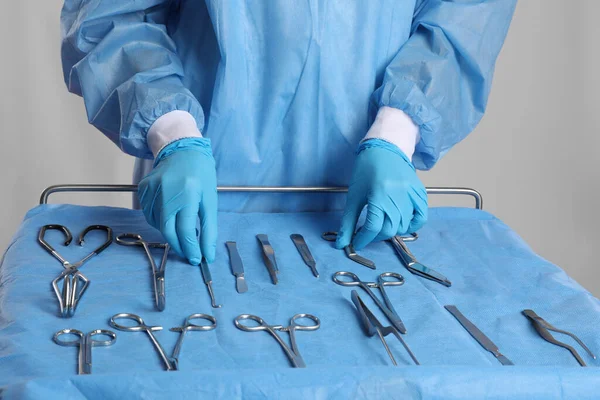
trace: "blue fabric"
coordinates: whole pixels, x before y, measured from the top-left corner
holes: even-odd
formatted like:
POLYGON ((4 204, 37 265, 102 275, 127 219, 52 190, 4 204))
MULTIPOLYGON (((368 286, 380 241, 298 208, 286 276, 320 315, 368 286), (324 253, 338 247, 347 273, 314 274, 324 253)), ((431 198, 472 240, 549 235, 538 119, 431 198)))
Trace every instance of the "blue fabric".
MULTIPOLYGON (((220 243, 215 264, 211 266, 217 300, 225 305, 222 309, 212 309, 198 269, 172 256, 166 270, 167 308, 162 314, 154 310, 149 267, 142 249, 113 245, 81 269, 92 282, 73 319, 57 318, 57 304, 49 283, 63 268, 35 242, 39 228, 46 223, 66 224, 76 235, 88 224, 107 223, 116 233, 137 232, 150 240, 161 240, 159 233, 145 223, 142 212, 116 208, 51 205, 31 209, 15 236, 0 266, 0 387, 3 398, 188 398, 192 396, 235 398, 318 398, 536 399, 597 398, 600 362, 579 351, 591 368, 581 368, 568 351, 543 341, 520 311, 531 308, 553 325, 576 333, 596 354, 600 353, 600 302, 555 266, 535 255, 512 230, 488 213, 471 209, 431 208, 429 223, 420 233, 420 239, 409 246, 419 260, 447 276, 454 283, 450 289, 410 274, 401 266, 389 243, 370 244, 361 254, 377 262, 376 272, 348 260, 342 252, 320 238, 320 233, 336 227, 339 213, 263 214, 220 213, 220 243), (155 334, 169 355, 179 335, 167 330, 182 323, 187 315, 200 312, 215 315, 219 328, 209 332, 189 332, 183 345, 179 372, 166 372, 145 333, 116 331, 119 339, 113 347, 93 349, 93 375, 76 377, 76 349, 57 346, 51 339, 54 332, 69 327, 86 331, 108 327, 108 318, 118 312, 134 312, 148 323, 166 328, 155 334), (396 271, 405 275, 406 285, 387 291, 409 332, 404 337, 423 366, 413 366, 397 340, 388 339, 400 367, 393 367, 377 337, 365 337, 350 299, 350 289, 333 284, 330 276, 339 269, 355 272, 364 280, 374 280, 379 272, 396 271), (240 313, 254 313, 272 324, 286 324, 295 313, 311 313, 321 318, 321 330, 297 333, 298 346, 308 367, 304 370, 293 369, 275 340, 265 332, 247 333, 234 328, 233 319, 240 313), (517 366, 503 368, 493 356, 480 347, 442 306, 453 303, 501 348, 517 366), (249 293, 236 294, 224 241, 237 241, 249 285, 249 293), (277 287, 271 284, 255 237, 256 233, 268 233, 281 270, 277 287), (316 259, 321 278, 315 279, 303 262, 288 235, 301 232, 316 259)), ((68 259, 75 260, 102 239, 91 234, 84 248, 57 246, 68 259)), ((361 296, 380 318, 385 321, 368 296, 361 296)), ((60 238, 57 232, 49 232, 49 240, 55 244, 60 238)), ((563 340, 576 346, 570 338, 556 334, 563 340)))
MULTIPOLYGON (((379 107, 390 106, 404 110, 420 128, 421 138, 413 158, 416 168, 430 169, 445 152, 471 132, 480 120, 486 107, 496 60, 510 23, 517 0, 348 0, 270 1, 94 0, 65 0, 61 18, 63 39, 62 56, 65 81, 70 91, 84 97, 89 121, 127 153, 144 159, 153 157, 146 141, 147 131, 157 118, 175 109, 191 112, 204 136, 212 139, 219 185, 348 185, 356 147, 367 132, 379 107)), ((223 210, 321 210, 343 205, 319 198, 310 200, 302 197, 228 195, 222 197, 223 210)))
POLYGON ((414 167, 408 158, 397 146, 380 139, 365 140, 359 147, 357 159, 349 188, 345 209, 336 243, 337 248, 342 249, 352 243, 356 250, 360 250, 373 241, 387 240, 396 235, 404 235, 418 231, 426 223, 428 207, 426 189, 418 177, 414 167), (354 237, 359 216, 366 205, 366 219, 354 237))
POLYGON ((175 253, 189 260, 190 264, 198 265, 204 256, 210 264, 215 258, 217 234, 217 189, 215 163, 212 153, 209 138, 186 138, 168 144, 157 156, 154 168, 138 185, 138 195, 141 208, 150 225, 160 230, 175 253))

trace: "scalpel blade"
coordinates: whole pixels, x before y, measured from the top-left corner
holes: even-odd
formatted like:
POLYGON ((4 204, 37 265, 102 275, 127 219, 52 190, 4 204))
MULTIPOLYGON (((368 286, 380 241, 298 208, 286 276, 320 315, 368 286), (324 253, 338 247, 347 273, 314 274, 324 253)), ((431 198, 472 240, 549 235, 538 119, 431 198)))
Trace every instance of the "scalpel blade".
POLYGON ((481 331, 457 309, 457 307, 453 305, 446 305, 445 307, 459 322, 476 341, 485 349, 490 352, 504 365, 515 365, 510 360, 500 353, 499 348, 481 331))

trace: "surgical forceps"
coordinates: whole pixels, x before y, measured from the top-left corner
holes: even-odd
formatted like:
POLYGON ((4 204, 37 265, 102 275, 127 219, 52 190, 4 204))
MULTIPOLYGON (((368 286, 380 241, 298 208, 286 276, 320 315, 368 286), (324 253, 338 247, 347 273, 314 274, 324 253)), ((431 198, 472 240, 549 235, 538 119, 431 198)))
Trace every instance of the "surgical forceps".
POLYGON ((115 333, 109 330, 98 329, 85 334, 77 329, 64 329, 54 333, 53 341, 60 346, 79 346, 78 361, 78 374, 92 374, 92 347, 105 346, 110 346, 114 344, 117 338, 115 333), (77 335, 79 337, 74 340, 65 340, 60 338, 62 335, 77 335), (104 335, 109 337, 111 339, 105 340, 98 340, 93 338, 98 335, 104 335))
POLYGON ((130 313, 120 313, 111 317, 109 322, 112 327, 119 330, 129 332, 138 332, 142 331, 146 332, 160 356, 167 370, 170 371, 176 370, 177 365, 173 365, 172 361, 166 354, 164 350, 152 332, 162 330, 163 326, 149 326, 145 324, 141 317, 130 313), (125 326, 119 324, 115 321, 119 319, 128 319, 136 322, 138 325, 125 326))
POLYGON ((320 325, 319 318, 310 314, 297 314, 292 317, 288 328, 281 325, 270 325, 261 318, 255 315, 243 314, 235 318, 234 322, 237 328, 243 331, 249 332, 262 331, 266 331, 275 338, 282 348, 292 364, 296 368, 305 368, 306 366, 297 346, 295 336, 295 331, 313 331, 319 329, 320 325), (288 332, 290 336, 291 350, 277 332, 275 331, 288 332), (302 325, 296 321, 303 318, 311 319, 315 323, 312 325, 302 325), (246 320, 251 320, 257 322, 258 326, 248 326, 241 322, 246 320))
POLYGON ((45 225, 40 230, 38 236, 38 241, 44 249, 62 263, 64 270, 59 276, 52 281, 52 287, 59 303, 61 317, 72 317, 75 313, 78 303, 83 296, 88 287, 90 282, 79 270, 80 267, 93 257, 99 254, 111 244, 113 239, 112 229, 106 226, 100 225, 92 225, 87 227, 80 235, 78 239, 78 245, 83 246, 85 237, 90 231, 97 230, 105 231, 107 235, 106 241, 96 249, 79 261, 75 263, 71 263, 63 258, 51 245, 46 242, 45 235, 48 230, 58 230, 64 233, 66 239, 63 245, 67 246, 71 243, 73 238, 69 229, 61 225, 45 225), (63 282, 62 293, 57 283, 63 278, 63 282), (78 289, 80 282, 84 285, 78 289))
POLYGON ((366 291, 396 329, 403 334, 407 332, 407 331, 401 319, 395 310, 385 290, 385 286, 400 286, 404 284, 404 279, 402 275, 394 272, 386 272, 379 275, 377 282, 364 282, 355 274, 351 272, 339 271, 334 274, 332 278, 335 283, 342 286, 357 286, 366 291), (370 288, 379 288, 385 304, 382 303, 373 292, 370 288), (347 277, 352 280, 343 280, 339 277, 347 277), (387 278, 393 278, 394 280, 387 280, 387 278))
MULTIPOLYGON (((376 266, 374 262, 361 256, 357 254, 352 244, 350 244, 344 248, 344 250, 348 258, 355 262, 356 262, 371 269, 376 269, 376 266)), ((331 242, 335 242, 337 238, 337 232, 330 231, 324 233, 321 235, 324 240, 331 242)))
POLYGON ((552 331, 570 336, 594 359, 596 359, 596 357, 586 345, 575 335, 567 331, 559 329, 555 327, 539 316, 532 310, 528 309, 521 311, 525 316, 530 319, 535 329, 542 338, 550 343, 569 350, 581 366, 585 367, 587 365, 576 350, 571 346, 565 343, 558 341, 554 337, 549 331, 552 331))
POLYGON ((165 272, 168 255, 170 248, 169 244, 165 243, 151 242, 145 242, 140 234, 127 233, 119 235, 116 239, 117 243, 127 246, 139 246, 143 247, 151 266, 153 278, 153 284, 156 308, 160 311, 164 311, 166 304, 165 279, 165 272), (158 268, 156 264, 151 252, 151 248, 159 248, 164 250, 161 262, 158 268))
POLYGON ((171 357, 170 356, 170 361, 175 370, 179 370, 179 357, 185 336, 188 331, 207 331, 214 330, 217 326, 217 322, 214 317, 206 314, 201 314, 193 314, 187 317, 183 326, 171 328, 170 331, 175 332, 180 332, 179 338, 176 344, 171 357), (200 319, 210 321, 210 325, 199 325, 192 323, 192 320, 197 320, 200 319))
POLYGON ((400 341, 416 365, 420 365, 418 361, 406 343, 401 336, 396 328, 392 326, 384 327, 376 317, 364 303, 358 294, 356 290, 352 290, 351 294, 351 298, 358 312, 366 334, 371 337, 377 334, 390 358, 394 366, 397 366, 397 362, 393 356, 389 347, 384 337, 392 334, 400 341))

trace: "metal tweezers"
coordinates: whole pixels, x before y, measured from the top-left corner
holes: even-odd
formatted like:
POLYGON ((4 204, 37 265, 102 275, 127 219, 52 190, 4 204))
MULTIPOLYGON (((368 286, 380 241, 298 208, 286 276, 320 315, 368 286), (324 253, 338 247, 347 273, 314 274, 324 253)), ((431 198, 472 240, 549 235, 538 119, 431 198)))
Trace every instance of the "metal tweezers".
POLYGON ((436 282, 448 287, 450 287, 451 283, 445 276, 430 268, 418 262, 414 256, 410 251, 404 242, 407 241, 412 241, 417 238, 416 234, 413 234, 414 239, 406 238, 399 236, 394 236, 389 240, 404 265, 411 273, 436 282))
POLYGON ((557 328, 538 316, 533 310, 527 309, 522 311, 523 314, 531 320, 535 329, 542 338, 551 343, 569 350, 579 363, 582 366, 586 366, 586 364, 575 349, 571 346, 555 339, 549 331, 552 331, 570 336, 580 345, 581 345, 592 358, 596 360, 596 357, 590 350, 578 337, 571 333, 557 328))
POLYGON ((384 337, 392 333, 400 341, 416 365, 420 365, 418 361, 396 328, 392 326, 384 327, 381 323, 365 304, 358 294, 356 290, 352 290, 351 295, 352 301, 356 307, 362 322, 366 334, 371 337, 377 334, 383 345, 394 366, 397 366, 397 362, 393 356, 389 347, 384 337))

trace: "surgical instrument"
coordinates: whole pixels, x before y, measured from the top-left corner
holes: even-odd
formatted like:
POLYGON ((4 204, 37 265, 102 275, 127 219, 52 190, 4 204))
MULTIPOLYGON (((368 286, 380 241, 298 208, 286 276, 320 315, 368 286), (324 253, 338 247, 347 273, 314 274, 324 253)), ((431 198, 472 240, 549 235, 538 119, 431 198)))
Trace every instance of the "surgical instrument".
POLYGON ((75 346, 79 347, 78 358, 78 374, 92 374, 92 347, 105 346, 110 346, 114 344, 117 338, 115 333, 109 330, 97 329, 85 334, 77 329, 64 329, 54 333, 53 341, 60 346, 75 346), (60 338, 64 335, 74 335, 78 338, 74 340, 65 340, 60 338), (99 335, 103 335, 111 338, 107 340, 99 340, 93 338, 99 335))
POLYGON ((353 302, 356 307, 360 317, 366 334, 371 337, 377 334, 385 348, 393 364, 397 367, 397 363, 391 352, 384 337, 392 333, 400 341, 416 365, 420 365, 418 361, 406 343, 401 336, 396 328, 392 326, 384 327, 381 323, 365 304, 358 294, 356 290, 352 290, 351 297, 353 302))
POLYGON ((292 317, 288 328, 281 325, 269 325, 261 318, 255 315, 243 314, 235 318, 234 322, 237 328, 247 332, 266 331, 274 337, 280 345, 289 359, 294 368, 305 368, 306 366, 297 346, 295 336, 295 331, 313 331, 319 329, 320 325, 320 321, 318 317, 310 314, 297 314, 292 317), (291 349, 277 333, 276 331, 284 332, 288 332, 290 336, 291 349), (312 325, 304 325, 297 322, 298 320, 306 317, 315 323, 312 325), (247 326, 241 322, 246 320, 251 320, 257 322, 258 326, 247 326))
POLYGON ((231 269, 233 274, 236 278, 236 289, 238 293, 243 293, 247 292, 248 288, 246 282, 244 273, 244 269, 242 261, 238 251, 236 242, 228 241, 226 244, 228 251, 230 259, 231 269))
POLYGON ((175 332, 179 332, 180 334, 170 359, 171 364, 175 370, 179 370, 179 357, 185 336, 188 331, 208 331, 213 330, 218 326, 215 317, 205 314, 197 314, 193 314, 187 317, 183 326, 171 328, 170 331, 175 332), (211 323, 208 325, 199 325, 192 323, 192 320, 197 320, 199 319, 205 320, 211 323))
POLYGON ((403 238, 399 236, 395 236, 388 240, 392 245, 403 264, 411 273, 436 282, 448 287, 451 287, 451 282, 444 276, 433 269, 429 268, 417 261, 417 260, 404 242, 412 240, 405 240, 408 238, 403 238))
POLYGON ((163 362, 167 371, 171 371, 176 370, 176 365, 173 365, 172 361, 166 354, 164 350, 152 332, 162 330, 163 326, 149 326, 145 324, 141 317, 130 313, 120 313, 111 317, 109 322, 111 326, 119 330, 129 332, 145 332, 149 337, 163 362), (127 326, 118 324, 115 320, 126 319, 134 321, 138 324, 127 326))
POLYGON ((311 270, 314 276, 318 278, 319 274, 316 268, 316 262, 309 249, 302 235, 298 234, 291 234, 290 237, 296 247, 302 258, 304 262, 311 270))
POLYGON ((127 246, 139 246, 143 247, 151 266, 152 272, 155 303, 157 310, 164 311, 166 304, 165 277, 165 272, 168 255, 170 248, 169 244, 166 243, 150 242, 145 241, 139 234, 127 233, 119 235, 116 239, 117 243, 127 246), (163 255, 161 260, 160 267, 157 267, 153 256, 151 252, 151 248, 156 248, 163 249, 163 255))
POLYGON ((334 274, 332 278, 335 283, 342 286, 357 286, 366 291, 396 329, 403 334, 407 332, 406 328, 401 319, 395 310, 385 290, 385 286, 400 286, 404 284, 404 279, 402 275, 394 272, 386 272, 379 275, 377 282, 364 282, 355 274, 351 272, 339 271, 334 274), (370 288, 379 288, 383 298, 384 303, 381 302, 370 288), (342 280, 341 277, 347 277, 352 280, 342 280), (393 281, 385 280, 388 278, 393 278, 393 281))
POLYGON ((92 225, 85 228, 78 238, 78 244, 83 247, 85 235, 94 230, 98 230, 106 232, 107 237, 105 242, 82 259, 75 263, 71 263, 62 257, 45 239, 45 235, 48 230, 57 230, 62 231, 66 238, 63 246, 69 246, 73 238, 69 229, 64 226, 55 224, 51 225, 46 225, 41 228, 38 235, 38 241, 44 249, 62 263, 64 269, 59 276, 52 281, 51 285, 59 303, 60 313, 61 317, 72 317, 75 313, 78 304, 91 282, 79 270, 88 260, 104 251, 112 242, 113 238, 112 229, 106 226, 100 225, 92 225), (58 286, 58 282, 62 279, 63 281, 62 292, 58 286), (79 288, 80 281, 84 286, 79 288))
POLYGON ((486 350, 492 353, 502 365, 514 365, 508 358, 501 354, 497 345, 496 345, 480 330, 458 310, 456 306, 452 305, 446 305, 445 307, 447 311, 451 313, 471 336, 486 350))
POLYGON ((211 304, 213 308, 221 308, 223 305, 217 305, 215 300, 214 293, 212 287, 212 277, 206 259, 203 257, 200 264, 200 268, 204 283, 207 287, 209 295, 211 300, 211 304))
POLYGON ((530 319, 535 329, 543 339, 551 343, 569 350, 582 367, 587 365, 575 349, 571 346, 555 339, 549 331, 560 333, 567 335, 574 339, 594 360, 596 357, 591 351, 578 337, 571 333, 557 328, 538 316, 533 310, 527 309, 522 311, 525 316, 530 319))
POLYGON ((273 284, 278 284, 278 276, 279 271, 275 257, 275 254, 273 248, 270 243, 267 235, 263 234, 259 234, 255 236, 260 243, 263 255, 263 260, 271 278, 273 284))
MULTIPOLYGON (((350 244, 344 248, 344 250, 348 258, 355 262, 356 262, 371 269, 376 269, 376 266, 374 262, 361 256, 357 254, 352 244, 350 244)), ((326 232, 321 235, 324 240, 332 242, 335 242, 337 238, 337 232, 329 231, 331 232, 326 232)))

